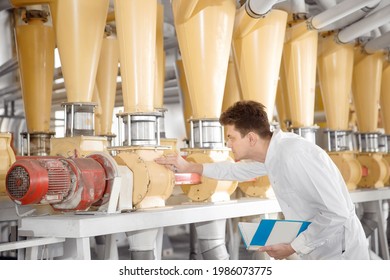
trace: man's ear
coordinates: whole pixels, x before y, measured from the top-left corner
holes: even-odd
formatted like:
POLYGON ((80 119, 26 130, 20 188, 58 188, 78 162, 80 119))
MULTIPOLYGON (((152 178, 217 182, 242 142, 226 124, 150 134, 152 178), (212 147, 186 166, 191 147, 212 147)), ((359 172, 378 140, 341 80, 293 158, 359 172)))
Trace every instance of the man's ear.
POLYGON ((258 138, 257 134, 253 132, 250 132, 246 135, 248 135, 248 138, 251 146, 254 146, 257 142, 258 138))

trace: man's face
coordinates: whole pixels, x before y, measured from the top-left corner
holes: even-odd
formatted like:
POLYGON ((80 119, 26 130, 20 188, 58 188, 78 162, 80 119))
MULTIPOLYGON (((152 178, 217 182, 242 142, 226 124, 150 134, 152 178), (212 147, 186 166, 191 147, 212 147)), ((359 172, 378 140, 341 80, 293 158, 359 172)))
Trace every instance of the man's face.
POLYGON ((248 138, 247 135, 243 137, 241 135, 235 128, 234 125, 227 125, 225 126, 227 137, 227 145, 230 149, 231 148, 233 155, 234 153, 234 158, 236 161, 244 159, 248 159, 248 152, 250 147, 250 143, 248 138))

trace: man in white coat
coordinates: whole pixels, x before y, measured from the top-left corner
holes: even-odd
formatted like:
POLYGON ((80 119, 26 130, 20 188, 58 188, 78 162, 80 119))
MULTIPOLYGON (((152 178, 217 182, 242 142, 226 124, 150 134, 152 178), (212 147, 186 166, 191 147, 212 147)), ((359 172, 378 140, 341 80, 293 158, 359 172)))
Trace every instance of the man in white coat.
POLYGON ((268 175, 274 192, 286 219, 299 220, 306 220, 311 222, 307 230, 298 235, 290 244, 278 244, 270 246, 264 246, 261 250, 276 259, 284 259, 295 253, 303 259, 369 259, 368 243, 361 224, 356 214, 345 183, 338 169, 325 151, 318 146, 293 133, 288 133, 278 130, 271 132, 265 108, 262 104, 252 101, 239 101, 225 111, 220 118, 220 122, 227 131, 227 146, 231 148, 237 163, 226 162, 210 163, 201 164, 189 162, 177 155, 169 155, 155 160, 176 172, 189 172, 198 173, 204 176, 216 179, 245 181, 258 176, 268 175))

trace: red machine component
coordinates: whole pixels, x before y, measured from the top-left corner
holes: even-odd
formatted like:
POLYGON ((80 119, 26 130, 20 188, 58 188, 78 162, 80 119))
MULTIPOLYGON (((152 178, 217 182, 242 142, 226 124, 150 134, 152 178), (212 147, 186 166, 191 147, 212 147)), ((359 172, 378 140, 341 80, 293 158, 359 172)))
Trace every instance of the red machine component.
POLYGON ((23 157, 15 162, 8 171, 6 178, 6 190, 11 199, 17 203, 22 205, 31 204, 51 204, 54 209, 61 210, 87 210, 94 203, 101 199, 107 187, 106 172, 105 168, 95 158, 74 158, 74 159, 59 157, 23 157))

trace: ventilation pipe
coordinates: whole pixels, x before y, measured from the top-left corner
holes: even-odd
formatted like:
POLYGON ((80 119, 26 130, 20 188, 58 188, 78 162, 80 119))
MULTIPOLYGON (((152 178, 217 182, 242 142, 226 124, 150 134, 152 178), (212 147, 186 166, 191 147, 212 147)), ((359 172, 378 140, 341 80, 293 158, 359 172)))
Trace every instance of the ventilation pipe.
MULTIPOLYGON (((322 0, 315 2, 319 2, 320 6, 326 7, 325 11, 309 19, 308 23, 310 28, 319 30, 324 28, 340 20, 347 18, 351 18, 351 20, 358 19, 362 17, 377 6, 381 0, 373 0, 369 1, 365 0, 345 0, 334 6, 335 1, 331 2, 322 0)), ((332 29, 334 28, 332 25, 332 29)))
POLYGON ((336 38, 339 42, 343 43, 347 43, 369 32, 374 29, 379 27, 389 22, 390 20, 389 13, 390 15, 390 5, 388 5, 383 8, 371 14, 359 21, 343 29, 337 34, 336 38))
POLYGON ((270 11, 272 7, 277 1, 278 0, 247 0, 244 5, 245 5, 245 10, 248 15, 253 18, 258 18, 263 17, 270 11))
POLYGON ((372 54, 380 50, 390 48, 390 30, 382 35, 374 39, 370 40, 364 45, 364 49, 368 54, 372 54))

